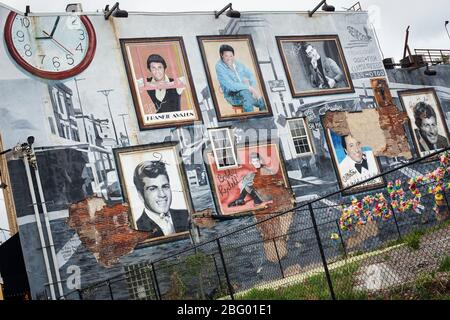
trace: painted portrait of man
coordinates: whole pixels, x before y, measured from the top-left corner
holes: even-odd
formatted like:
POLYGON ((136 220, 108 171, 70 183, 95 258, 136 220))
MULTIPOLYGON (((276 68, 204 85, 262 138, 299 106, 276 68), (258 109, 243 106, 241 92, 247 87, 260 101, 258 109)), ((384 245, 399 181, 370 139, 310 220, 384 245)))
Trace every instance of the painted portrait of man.
POLYGON ((310 63, 309 68, 310 78, 312 86, 319 89, 327 89, 340 88, 345 86, 345 77, 344 73, 338 63, 333 59, 319 53, 313 44, 308 43, 303 46, 305 53, 308 58, 310 63))
POLYGON ((419 147, 421 152, 434 151, 446 148, 448 145, 448 139, 444 136, 439 133, 437 118, 437 114, 436 113, 431 105, 424 102, 420 102, 416 104, 413 110, 415 119, 415 124, 417 128, 415 133, 417 138, 419 147))
POLYGON ((235 58, 234 48, 227 44, 222 44, 219 49, 220 59, 216 64, 216 68, 217 79, 220 84, 220 87, 224 95, 225 99, 229 102, 231 106, 241 106, 244 113, 254 112, 254 107, 263 112, 266 108, 265 102, 257 86, 256 79, 252 71, 244 64, 235 58))
POLYGON ((187 234, 190 227, 190 215, 192 211, 192 207, 185 175, 180 164, 181 163, 176 147, 173 143, 156 144, 114 149, 117 164, 124 198, 130 208, 130 221, 133 228, 137 230, 149 232, 151 239, 164 239, 187 234))
POLYGON ((272 111, 266 90, 251 36, 247 35, 226 35, 222 36, 197 36, 200 48, 211 94, 216 110, 219 121, 234 118, 250 117, 270 115, 272 111))
POLYGON ((364 151, 360 142, 350 135, 341 137, 342 143, 342 147, 346 155, 344 159, 338 164, 342 175, 342 180, 345 186, 350 186, 356 183, 367 179, 377 174, 378 174, 378 168, 372 151, 366 148, 364 151))
MULTIPOLYGON (((336 167, 341 188, 347 188, 381 174, 380 168, 372 149, 367 146, 363 146, 361 142, 351 135, 340 136, 330 129, 327 129, 328 138, 327 140, 331 143, 330 148, 330 152, 336 167)), ((384 184, 384 181, 381 177, 370 181, 351 190, 355 191, 362 189, 374 188, 384 184)))
POLYGON ((424 89, 401 91, 398 94, 403 106, 409 117, 412 134, 416 148, 420 156, 423 157, 434 152, 441 150, 449 146, 449 136, 447 124, 440 103, 438 96, 433 88, 424 89))
POLYGON ((188 231, 188 224, 189 216, 187 210, 181 210, 171 209, 172 201, 172 191, 165 163, 161 161, 146 161, 141 163, 135 168, 133 180, 137 191, 145 206, 141 216, 136 222, 137 229, 139 230, 152 232, 155 237, 167 236, 177 233, 188 231))
POLYGON ((277 36, 276 39, 293 97, 303 97, 341 93, 347 93, 354 92, 354 89, 350 74, 338 36, 277 36))
POLYGON ((215 198, 219 207, 221 214, 226 215, 232 215, 247 212, 254 212, 257 214, 261 211, 266 213, 270 212, 274 213, 289 204, 292 199, 292 195, 281 159, 279 155, 278 148, 275 144, 269 144, 265 145, 250 146, 237 149, 238 165, 232 168, 224 169, 219 169, 216 164, 216 160, 213 153, 208 154, 209 167, 211 174, 215 198))
POLYGON ((126 69, 139 125, 141 130, 184 125, 190 124, 201 119, 201 115, 189 65, 185 51, 183 39, 178 37, 170 38, 147 38, 125 39, 120 40, 126 69))

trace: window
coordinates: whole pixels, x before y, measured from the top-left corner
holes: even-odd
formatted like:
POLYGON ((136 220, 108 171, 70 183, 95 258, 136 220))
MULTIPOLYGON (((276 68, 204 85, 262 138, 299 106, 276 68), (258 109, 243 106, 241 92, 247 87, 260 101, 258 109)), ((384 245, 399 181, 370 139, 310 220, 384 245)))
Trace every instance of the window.
POLYGON ((213 152, 216 162, 218 170, 221 170, 237 166, 236 154, 234 149, 234 145, 231 138, 230 129, 228 128, 223 128, 219 129, 215 129, 209 130, 209 134, 212 146, 213 152))
POLYGON ((64 115, 64 109, 61 97, 61 93, 58 91, 56 93, 57 101, 61 115, 64 115))
POLYGON ((54 124, 53 119, 52 117, 48 117, 48 119, 50 127, 52 134, 56 135, 55 125, 54 124))
POLYGON ((289 129, 294 145, 297 155, 303 155, 312 153, 312 146, 306 125, 304 118, 294 119, 288 120, 289 129))

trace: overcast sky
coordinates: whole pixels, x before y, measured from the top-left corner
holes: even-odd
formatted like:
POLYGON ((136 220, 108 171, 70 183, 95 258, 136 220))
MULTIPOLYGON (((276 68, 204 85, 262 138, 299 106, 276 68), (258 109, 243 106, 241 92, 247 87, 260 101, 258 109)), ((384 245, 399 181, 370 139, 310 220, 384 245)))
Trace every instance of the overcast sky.
MULTIPOLYGON (((450 19, 450 0, 430 0, 426 2, 422 0, 360 0, 363 9, 371 12, 383 52, 385 57, 395 57, 397 61, 402 57, 405 37, 405 29, 410 25, 410 49, 418 48, 450 49, 450 40, 445 29, 445 21, 450 19)), ((182 0, 161 1, 141 0, 119 0, 121 9, 132 11, 160 12, 209 11, 221 10, 230 0, 194 0, 190 1, 182 0)), ((81 2, 84 11, 89 12, 101 10, 108 4, 113 5, 116 1, 98 0, 0 0, 4 4, 25 12, 25 6, 30 4, 31 12, 57 12, 64 11, 67 4, 81 2)), ((321 0, 278 0, 274 1, 254 0, 232 0, 233 9, 243 11, 308 11, 316 6, 321 0)), ((337 10, 344 10, 357 2, 356 0, 329 0, 328 3, 335 6, 337 10)))

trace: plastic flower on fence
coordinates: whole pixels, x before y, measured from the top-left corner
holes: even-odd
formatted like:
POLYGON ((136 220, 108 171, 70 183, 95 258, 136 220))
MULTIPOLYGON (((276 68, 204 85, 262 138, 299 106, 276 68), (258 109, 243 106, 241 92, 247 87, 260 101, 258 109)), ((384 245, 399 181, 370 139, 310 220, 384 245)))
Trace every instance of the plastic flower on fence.
POLYGON ((378 217, 381 217, 383 221, 385 221, 389 220, 392 216, 392 210, 389 209, 389 206, 387 201, 385 197, 382 193, 375 195, 376 206, 375 209, 378 217))
MULTIPOLYGON (((444 204, 445 196, 444 192, 450 189, 450 183, 444 183, 445 174, 450 174, 450 155, 446 151, 440 158, 440 165, 435 170, 424 175, 416 176, 408 181, 409 191, 413 194, 413 199, 406 199, 406 195, 402 185, 402 181, 389 182, 386 189, 389 194, 392 208, 402 213, 412 210, 419 214, 421 213, 419 209, 424 209, 422 202, 422 195, 418 187, 421 184, 428 184, 428 193, 433 194, 435 202, 434 210, 438 215, 444 204)), ((391 219, 394 211, 390 209, 388 202, 382 193, 374 195, 365 196, 361 202, 357 198, 353 198, 350 207, 342 206, 342 214, 340 220, 340 226, 342 230, 351 230, 355 224, 362 225, 374 220, 376 218, 380 218, 384 221, 391 219)))
POLYGON ((384 221, 389 220, 392 216, 392 210, 389 209, 388 203, 382 192, 373 196, 369 195, 369 196, 364 197, 362 201, 358 201, 355 197, 352 201, 351 205, 347 207, 343 206, 343 213, 340 219, 340 225, 341 229, 346 231, 352 229, 356 225, 365 225, 375 220, 375 218, 380 218, 384 221))
POLYGON ((337 233, 332 233, 330 238, 332 238, 330 239, 336 242, 338 240, 339 240, 340 237, 339 236, 337 233))

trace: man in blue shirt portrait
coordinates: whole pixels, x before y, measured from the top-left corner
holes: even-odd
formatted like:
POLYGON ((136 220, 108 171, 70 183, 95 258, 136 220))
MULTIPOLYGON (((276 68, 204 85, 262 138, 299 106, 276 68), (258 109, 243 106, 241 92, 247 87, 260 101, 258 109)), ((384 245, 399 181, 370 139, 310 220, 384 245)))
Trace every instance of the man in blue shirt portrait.
POLYGON ((261 111, 266 111, 266 106, 264 100, 257 89, 257 84, 254 76, 250 69, 242 63, 235 59, 234 50, 230 45, 222 44, 219 50, 221 58, 221 60, 216 63, 216 72, 219 83, 225 99, 233 106, 242 106, 244 113, 254 112, 254 108, 258 108, 261 111))

